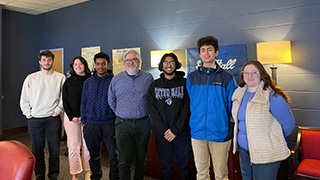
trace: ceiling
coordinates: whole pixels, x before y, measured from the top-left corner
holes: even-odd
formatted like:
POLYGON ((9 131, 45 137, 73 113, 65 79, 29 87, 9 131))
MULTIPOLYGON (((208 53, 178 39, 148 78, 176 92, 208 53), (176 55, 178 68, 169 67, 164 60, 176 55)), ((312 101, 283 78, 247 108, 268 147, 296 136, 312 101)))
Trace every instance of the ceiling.
POLYGON ((3 9, 24 13, 35 15, 37 15, 51 11, 70 6, 84 2, 88 1, 90 0, 0 0, 0 5, 3 5, 3 9))

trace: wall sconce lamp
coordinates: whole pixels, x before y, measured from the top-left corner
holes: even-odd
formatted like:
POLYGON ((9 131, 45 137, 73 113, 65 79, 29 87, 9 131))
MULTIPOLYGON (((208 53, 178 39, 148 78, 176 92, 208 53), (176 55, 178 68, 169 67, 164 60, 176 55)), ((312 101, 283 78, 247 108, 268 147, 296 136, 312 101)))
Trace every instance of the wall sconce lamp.
POLYGON ((257 43, 257 59, 263 64, 273 64, 270 68, 272 72, 272 78, 274 81, 276 85, 277 83, 277 76, 276 71, 278 67, 274 64, 281 63, 290 63, 292 62, 291 51, 291 45, 290 41, 276 41, 272 42, 265 42, 257 43))
POLYGON ((158 67, 158 65, 161 59, 164 54, 173 52, 173 50, 158 50, 154 51, 150 51, 151 61, 151 67, 158 67))

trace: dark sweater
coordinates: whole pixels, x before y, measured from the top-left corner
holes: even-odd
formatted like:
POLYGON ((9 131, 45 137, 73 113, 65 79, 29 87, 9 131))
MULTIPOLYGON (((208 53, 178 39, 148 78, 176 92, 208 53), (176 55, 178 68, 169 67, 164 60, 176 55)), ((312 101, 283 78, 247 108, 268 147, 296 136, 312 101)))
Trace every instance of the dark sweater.
POLYGON ((110 82, 114 75, 113 74, 111 70, 108 70, 108 74, 102 77, 99 77, 96 73, 96 72, 89 78, 84 82, 81 104, 81 120, 82 124, 85 124, 86 122, 100 124, 105 123, 114 122, 115 118, 115 114, 114 113, 108 104, 108 90, 110 83, 110 82))
POLYGON ((80 109, 82 90, 84 81, 88 78, 88 77, 76 75, 72 76, 70 76, 65 82, 63 86, 62 99, 63 97, 63 104, 64 110, 68 117, 71 122, 74 117, 80 117, 80 109))
POLYGON ((164 135, 165 131, 169 129, 176 135, 189 135, 190 128, 189 127, 189 114, 190 116, 189 107, 189 97, 187 93, 186 86, 186 79, 183 77, 185 73, 177 70, 175 77, 169 80, 165 78, 163 72, 160 76, 160 78, 152 82, 149 89, 149 93, 150 113, 153 124, 154 124, 155 132, 161 134, 159 135, 164 135))

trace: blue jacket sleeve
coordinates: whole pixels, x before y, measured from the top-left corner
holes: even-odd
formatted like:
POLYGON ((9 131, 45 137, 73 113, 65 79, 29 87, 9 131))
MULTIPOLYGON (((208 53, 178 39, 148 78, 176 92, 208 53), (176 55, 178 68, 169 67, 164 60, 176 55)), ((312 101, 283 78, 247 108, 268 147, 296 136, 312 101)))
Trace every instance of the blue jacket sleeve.
POLYGON ((232 119, 231 111, 232 107, 232 96, 234 92, 237 87, 236 81, 235 80, 233 76, 229 83, 227 89, 227 96, 228 110, 229 120, 232 121, 234 121, 230 119, 232 119))
POLYGON ((191 91, 190 93, 191 89, 191 83, 188 75, 186 82, 186 85, 187 91, 189 95, 190 98, 191 91))
POLYGON ((277 96, 273 96, 274 92, 271 92, 270 95, 270 111, 274 117, 278 120, 282 127, 285 138, 286 137, 290 135, 295 125, 295 123, 293 115, 288 105, 288 104, 282 96, 277 94, 277 96))

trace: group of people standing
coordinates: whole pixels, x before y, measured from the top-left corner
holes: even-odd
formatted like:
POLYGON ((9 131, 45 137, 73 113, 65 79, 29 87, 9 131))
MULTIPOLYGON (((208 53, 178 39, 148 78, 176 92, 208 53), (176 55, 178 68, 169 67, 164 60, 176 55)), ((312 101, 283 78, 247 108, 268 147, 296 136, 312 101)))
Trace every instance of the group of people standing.
POLYGON ((174 53, 165 54, 160 61, 158 69, 163 72, 158 79, 152 83, 149 90, 150 114, 153 123, 157 148, 161 161, 161 173, 162 179, 172 179, 173 165, 176 159, 179 169, 180 179, 190 179, 189 159, 192 148, 197 173, 196 178, 203 180, 210 179, 209 169, 210 165, 210 156, 212 161, 215 180, 228 180, 228 155, 233 137, 233 152, 239 151, 242 180, 276 180, 281 161, 289 157, 290 153, 286 140, 292 131, 295 124, 293 116, 288 105, 290 100, 284 91, 273 82, 270 76, 259 61, 249 60, 242 66, 240 77, 239 88, 231 74, 225 71, 216 63, 215 59, 219 52, 218 40, 212 36, 199 38, 197 43, 198 51, 203 64, 188 75, 187 79, 183 78, 185 72, 177 71, 181 65, 174 53), (231 121, 235 122, 234 129, 231 128, 231 121))
POLYGON ((135 162, 134 180, 140 180, 144 179, 148 143, 153 125, 157 149, 161 162, 161 179, 172 179, 173 167, 175 160, 177 161, 180 179, 190 179, 190 157, 193 152, 197 173, 197 179, 210 179, 209 170, 211 158, 216 180, 228 180, 228 155, 233 137, 233 152, 239 151, 242 176, 244 180, 265 180, 276 179, 278 169, 281 161, 289 157, 289 151, 285 138, 289 136, 295 124, 293 116, 288 106, 289 98, 282 89, 276 86, 260 62, 252 60, 245 63, 241 70, 239 88, 231 74, 225 71, 216 63, 215 59, 219 52, 218 40, 212 36, 199 38, 197 45, 202 64, 197 70, 192 72, 184 79, 185 73, 177 70, 182 66, 175 53, 167 53, 161 58, 158 68, 161 73, 159 79, 154 80, 151 74, 140 69, 140 56, 135 50, 128 50, 121 58, 126 70, 114 76, 109 69, 110 57, 102 51, 94 56, 95 71, 91 74, 85 59, 81 57, 75 57, 70 66, 70 76, 65 81, 65 76, 52 70, 54 55, 48 50, 41 52, 39 56, 40 71, 27 76, 24 82, 21 95, 20 105, 23 113, 28 119, 28 128, 32 145, 32 151, 36 158, 35 173, 37 180, 45 179, 44 146, 46 137, 50 153, 48 179, 57 179, 59 172, 59 155, 61 126, 60 113, 64 111, 64 124, 67 135, 67 140, 70 171, 73 179, 77 179, 80 172, 84 171, 86 180, 102 179, 101 158, 101 145, 103 141, 109 154, 110 168, 109 179, 129 180, 131 176, 131 163, 135 162), (230 126, 234 119, 234 131, 230 126))

